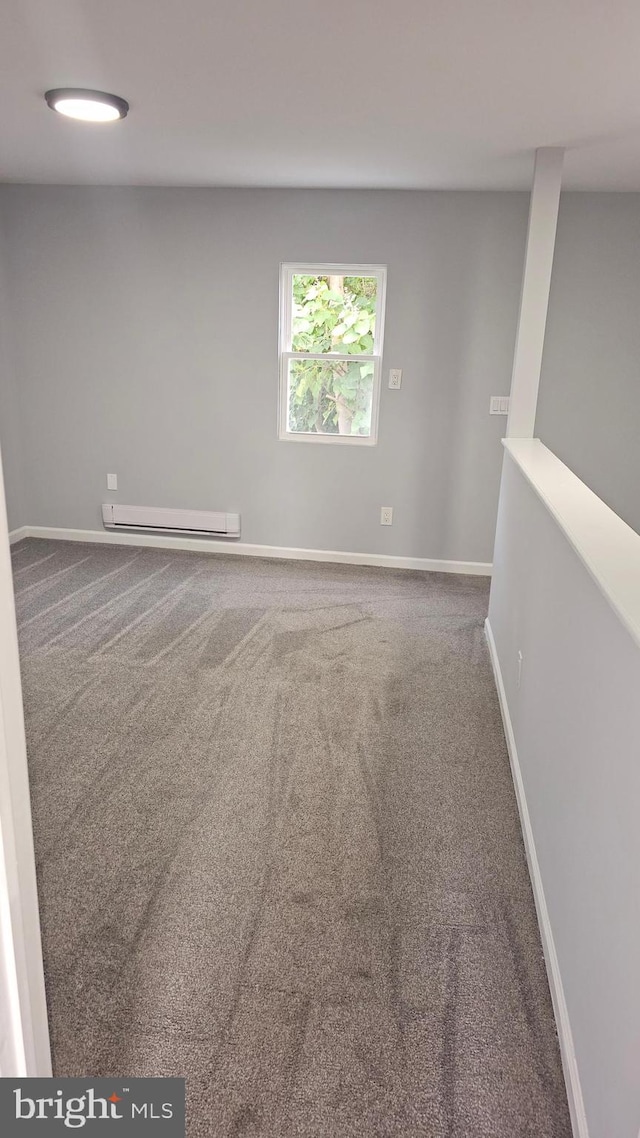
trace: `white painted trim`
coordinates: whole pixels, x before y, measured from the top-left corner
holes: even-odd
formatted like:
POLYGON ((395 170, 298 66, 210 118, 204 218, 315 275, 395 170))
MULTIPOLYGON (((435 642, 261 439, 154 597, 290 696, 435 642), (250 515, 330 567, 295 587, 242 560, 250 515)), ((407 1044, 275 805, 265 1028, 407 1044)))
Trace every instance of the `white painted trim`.
POLYGON ((335 563, 471 575, 490 576, 492 569, 491 563, 443 560, 391 555, 261 545, 215 539, 197 538, 159 534, 85 530, 32 526, 25 526, 19 531, 21 536, 53 540, 104 543, 244 556, 265 558, 335 563))
POLYGON ((536 851, 534 838, 518 756, 516 742, 495 642, 488 617, 485 622, 485 632, 497 690, 526 853, 557 1028, 563 1069, 574 1138, 589 1138, 587 1123, 577 1062, 568 1011, 564 994, 561 974, 536 851))
POLYGON ((23 526, 11 531, 10 531, 8 536, 10 544, 12 545, 19 541, 28 536, 28 527, 23 526))
POLYGON ((564 151, 560 148, 546 147, 536 151, 530 206, 524 267, 511 385, 509 414, 506 433, 508 437, 533 437, 534 431, 555 243, 564 151))

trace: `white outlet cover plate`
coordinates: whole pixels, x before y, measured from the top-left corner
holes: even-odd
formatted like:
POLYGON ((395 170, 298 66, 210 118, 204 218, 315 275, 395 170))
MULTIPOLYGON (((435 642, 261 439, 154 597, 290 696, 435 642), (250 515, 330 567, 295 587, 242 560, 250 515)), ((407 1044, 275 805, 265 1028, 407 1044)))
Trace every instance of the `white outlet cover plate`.
POLYGON ((381 507, 380 524, 389 526, 393 524, 393 507, 381 507))
POLYGON ((107 474, 107 489, 113 491, 117 490, 117 474, 107 474))
POLYGON ((400 389, 402 380, 402 369, 390 369, 389 374, 389 388, 395 390, 400 389))

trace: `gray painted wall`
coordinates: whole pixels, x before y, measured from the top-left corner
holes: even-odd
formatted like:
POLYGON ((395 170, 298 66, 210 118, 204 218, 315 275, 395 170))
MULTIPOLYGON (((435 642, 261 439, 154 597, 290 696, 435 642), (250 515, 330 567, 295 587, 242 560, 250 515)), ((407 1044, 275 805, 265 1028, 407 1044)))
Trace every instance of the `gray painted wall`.
POLYGON ((561 201, 535 434, 635 530, 640 532, 640 246, 640 194, 562 194, 561 201))
POLYGON ((23 432, 14 362, 14 338, 10 320, 5 268, 6 260, 0 231, 0 447, 3 469, 9 529, 14 530, 26 523, 26 472, 23 462, 23 432))
POLYGON ((29 475, 24 519, 17 503, 11 513, 33 525, 101 529, 101 501, 237 510, 242 516, 244 542, 478 561, 492 559, 505 419, 488 415, 489 395, 508 392, 520 288, 528 205, 525 194, 367 191, 297 191, 3 186, 0 195, 25 457, 29 475), (383 384, 378 447, 366 448, 278 442, 276 421, 279 262, 296 260, 387 263, 388 280, 384 368, 403 368, 403 389, 393 393, 383 384), (394 506, 394 526, 379 527, 380 505, 394 506), (118 473, 119 494, 106 495, 106 472, 118 473))

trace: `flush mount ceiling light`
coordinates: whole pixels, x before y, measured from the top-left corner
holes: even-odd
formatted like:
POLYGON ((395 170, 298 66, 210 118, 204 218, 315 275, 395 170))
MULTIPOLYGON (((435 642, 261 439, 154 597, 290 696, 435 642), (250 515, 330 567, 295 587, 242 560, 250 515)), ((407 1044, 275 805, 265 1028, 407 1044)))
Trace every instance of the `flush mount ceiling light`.
POLYGON ((79 88, 61 88, 49 90, 45 94, 45 100, 50 108, 65 116, 85 121, 96 122, 108 122, 123 118, 128 114, 129 104, 123 98, 103 92, 79 88))

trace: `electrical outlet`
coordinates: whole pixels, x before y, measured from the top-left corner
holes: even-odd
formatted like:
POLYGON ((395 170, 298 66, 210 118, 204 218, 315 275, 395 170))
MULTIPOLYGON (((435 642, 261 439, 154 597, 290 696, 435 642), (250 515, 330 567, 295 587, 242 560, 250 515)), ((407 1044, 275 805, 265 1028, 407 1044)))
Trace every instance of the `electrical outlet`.
POLYGON ((517 688, 519 689, 521 685, 522 670, 523 660, 523 654, 519 649, 517 656, 517 688))
POLYGON ((402 369, 390 369, 389 374, 389 381, 388 385, 390 389, 394 389, 396 390, 401 388, 402 376, 402 369))
POLYGON ((114 473, 107 473, 107 489, 111 491, 116 491, 118 487, 117 479, 117 475, 114 473))
POLYGON ((393 508, 388 506, 386 507, 382 506, 380 514, 380 524, 386 526, 391 526, 393 523, 393 508))

